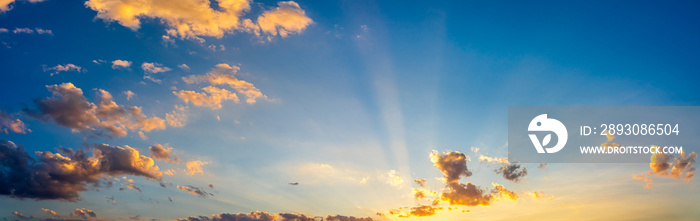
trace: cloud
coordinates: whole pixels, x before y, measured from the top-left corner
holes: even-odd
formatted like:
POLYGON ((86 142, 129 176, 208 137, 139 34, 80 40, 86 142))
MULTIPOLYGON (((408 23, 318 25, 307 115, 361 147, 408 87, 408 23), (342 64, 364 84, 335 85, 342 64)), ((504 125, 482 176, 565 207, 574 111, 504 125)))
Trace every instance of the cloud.
POLYGON ((185 71, 189 71, 190 69, 190 67, 189 66, 185 64, 180 64, 182 65, 178 65, 178 69, 179 68, 185 71))
POLYGON ((132 64, 132 62, 131 61, 121 60, 116 60, 112 61, 112 69, 129 69, 132 64))
POLYGON ((413 181, 421 187, 427 188, 427 183, 426 185, 427 181, 425 179, 421 178, 418 178, 413 181))
POLYGON ((179 163, 180 159, 171 155, 172 148, 170 147, 167 148, 162 146, 161 144, 156 144, 153 146, 149 147, 150 155, 150 157, 154 159, 159 160, 167 161, 172 163, 176 162, 179 163))
POLYGON ((327 215, 325 218, 326 221, 373 221, 373 219, 369 217, 356 217, 352 216, 334 215, 327 215))
POLYGON ((96 104, 88 101, 81 89, 76 87, 71 83, 65 83, 58 85, 48 85, 47 89, 54 95, 51 97, 34 100, 38 107, 38 110, 24 110, 30 115, 45 120, 51 120, 60 125, 70 128, 75 132, 84 131, 93 131, 97 128, 106 130, 111 134, 117 137, 127 136, 127 129, 134 131, 143 131, 148 132, 154 130, 161 130, 166 128, 165 120, 158 117, 153 117, 149 118, 144 115, 140 107, 134 106, 127 108, 115 103, 111 94, 104 90, 98 90, 100 102, 96 104))
POLYGON ((392 209, 388 211, 388 214, 398 216, 399 218, 422 217, 431 216, 435 215, 438 211, 443 209, 443 207, 440 207, 432 205, 418 205, 420 206, 412 207, 404 207, 397 209, 392 209))
POLYGON ((93 145, 87 150, 74 150, 66 148, 58 148, 58 153, 36 151, 37 159, 32 158, 21 146, 17 146, 10 141, 2 140, 0 144, 0 167, 7 169, 0 170, 0 194, 16 198, 31 198, 41 200, 51 200, 76 201, 80 199, 80 192, 88 190, 88 185, 99 186, 105 176, 131 175, 144 177, 154 180, 161 180, 162 173, 151 158, 141 155, 138 150, 128 146, 122 147, 103 144, 93 145), (88 152, 92 153, 91 157, 88 152))
POLYGON ((510 163, 507 158, 489 157, 484 155, 480 155, 479 160, 479 161, 483 162, 494 163, 499 163, 508 164, 510 163))
POLYGON ((288 37, 288 35, 301 33, 312 22, 298 4, 292 1, 278 3, 278 7, 262 13, 258 18, 256 23, 248 19, 243 18, 244 14, 249 11, 251 0, 229 0, 217 1, 213 8, 210 1, 186 0, 158 1, 138 0, 90 0, 85 3, 87 7, 98 12, 97 17, 109 22, 115 21, 121 25, 136 31, 141 27, 141 19, 159 19, 166 27, 168 36, 194 40, 203 43, 203 37, 209 37, 222 38, 225 34, 240 31, 252 32, 259 36, 263 35, 288 37))
MULTIPOLYGON (((309 216, 304 214, 286 213, 272 214, 265 212, 257 211, 253 211, 249 213, 238 213, 234 214, 230 213, 225 213, 215 214, 210 218, 206 216, 193 216, 186 218, 177 219, 177 221, 254 221, 303 221, 324 220, 324 217, 316 216, 309 216)), ((373 219, 369 217, 360 217, 337 215, 327 215, 325 218, 326 221, 372 221, 373 219)))
POLYGON ((386 182, 389 184, 396 187, 401 188, 404 182, 402 177, 394 170, 391 170, 387 173, 386 182))
POLYGON ((446 183, 451 183, 458 182, 461 176, 468 177, 472 175, 472 172, 468 170, 466 163, 468 159, 464 154, 456 151, 443 154, 439 154, 437 151, 433 151, 429 156, 435 167, 436 167, 445 175, 446 183))
POLYGON ((54 211, 49 209, 43 208, 41 210, 45 212, 53 217, 61 217, 54 211))
POLYGON ((176 92, 172 92, 186 103, 192 102, 191 103, 196 106, 201 106, 208 107, 214 110, 222 108, 222 102, 228 100, 233 100, 235 104, 241 102, 236 94, 225 89, 220 88, 211 86, 208 86, 202 89, 207 93, 201 93, 193 91, 183 90, 176 92))
POLYGON ((492 184, 495 188, 493 191, 493 193, 503 199, 517 200, 519 198, 517 194, 514 192, 508 190, 502 185, 496 183, 492 183, 492 184))
POLYGON ((548 164, 545 162, 541 162, 538 166, 537 168, 541 169, 545 169, 548 164))
POLYGON ((185 191, 186 191, 191 194, 194 195, 205 198, 209 196, 213 196, 213 194, 207 192, 202 189, 203 188, 192 186, 194 185, 188 185, 186 186, 177 186, 177 190, 178 189, 185 191))
POLYGON ((14 118, 13 116, 5 112, 0 110, 0 131, 4 131, 6 133, 4 134, 9 134, 10 131, 14 133, 25 134, 28 132, 31 132, 31 130, 27 128, 25 124, 22 120, 14 118))
POLYGON ((413 191, 414 198, 418 200, 421 200, 428 197, 433 198, 438 195, 436 191, 434 191, 427 189, 418 188, 414 188, 413 191))
POLYGON ((543 199, 550 200, 554 200, 554 197, 552 196, 547 197, 547 196, 544 192, 540 191, 541 192, 533 191, 528 191, 530 192, 525 192, 525 195, 530 197, 534 199, 541 200, 545 200, 543 199))
POLYGON ((661 177, 666 177, 682 179, 688 182, 694 177, 694 173, 696 169, 693 165, 697 156, 697 152, 691 152, 689 155, 682 151, 675 160, 673 155, 664 153, 656 152, 651 157, 651 162, 649 165, 651 169, 646 176, 642 175, 637 175, 632 178, 642 180, 646 183, 646 188, 650 188, 653 184, 651 178, 647 176, 655 175, 661 177))
POLYGON ((93 218, 97 216, 96 213, 91 210, 83 208, 82 209, 78 208, 77 208, 69 215, 72 217, 78 217, 84 219, 89 219, 89 217, 91 217, 93 218))
POLYGON ((203 174, 202 166, 210 163, 208 162, 201 161, 197 160, 194 160, 196 161, 192 161, 186 162, 187 171, 186 172, 187 175, 203 174))
POLYGON ((152 76, 155 74, 169 71, 173 70, 167 67, 166 67, 159 63, 151 63, 146 62, 142 63, 141 67, 144 71, 144 77, 142 78, 152 81, 156 83, 160 83, 162 81, 159 79, 157 79, 152 76))
POLYGON ((19 217, 17 218, 26 219, 30 219, 34 217, 29 216, 31 217, 27 217, 23 215, 24 214, 17 212, 19 211, 14 211, 12 214, 15 216, 19 217))
POLYGON ((312 20, 306 16, 305 12, 295 1, 285 1, 281 2, 278 2, 278 7, 272 10, 267 11, 258 17, 257 22, 258 29, 254 31, 257 35, 265 34, 272 36, 276 36, 278 35, 284 38, 291 34, 299 34, 312 23, 312 20))
MULTIPOLYGON (((250 104, 256 103, 257 100, 262 99, 267 99, 267 96, 262 94, 260 90, 250 83, 239 79, 235 76, 240 69, 239 67, 221 63, 223 64, 217 64, 214 69, 205 75, 190 75, 181 79, 188 84, 192 84, 205 82, 211 84, 212 86, 223 85, 227 85, 237 92, 246 96, 246 102, 250 104)), ((192 94, 197 93, 192 91, 186 93, 192 94)), ((235 101, 239 98, 231 98, 235 101)), ((203 93, 197 96, 202 96, 205 94, 203 93)), ((222 89, 215 88, 218 90, 224 90, 222 89)), ((180 90, 180 94, 184 92, 180 90)), ((230 96, 236 96, 234 94, 230 96)), ((211 94, 212 92, 207 91, 211 94)), ((179 93, 174 92, 175 94, 179 93)))
POLYGON ((187 116, 186 111, 184 106, 175 105, 172 112, 168 113, 166 113, 166 120, 168 124, 172 127, 182 127, 184 126, 184 122, 187 120, 187 116))
POLYGON ((515 163, 513 163, 508 165, 502 166, 497 170, 495 171, 499 174, 502 174, 503 177, 508 180, 515 182, 519 182, 523 177, 527 175, 527 171, 525 167, 524 168, 521 164, 515 163))
POLYGON ((127 96, 127 100, 129 100, 136 96, 136 93, 133 92, 129 90, 122 92, 127 96))
POLYGON ((49 74, 52 76, 61 73, 59 72, 74 71, 79 73, 83 73, 87 72, 87 70, 79 66, 72 64, 68 63, 70 64, 60 65, 60 64, 53 67, 48 68, 44 67, 44 72, 50 71, 53 73, 49 74))
MULTIPOLYGON (((12 9, 12 5, 11 4, 17 0, 0 0, 0 13, 2 13, 8 11, 12 9)), ((45 1, 43 0, 27 0, 28 2, 35 3, 45 1)))

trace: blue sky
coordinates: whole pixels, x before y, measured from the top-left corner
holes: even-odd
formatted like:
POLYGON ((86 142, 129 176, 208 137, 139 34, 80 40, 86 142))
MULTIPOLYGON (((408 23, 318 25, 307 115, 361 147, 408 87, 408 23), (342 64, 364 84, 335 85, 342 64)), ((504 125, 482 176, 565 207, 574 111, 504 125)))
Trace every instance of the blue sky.
POLYGON ((35 3, 19 0, 0 13, 1 108, 9 123, 18 118, 26 126, 22 131, 0 133, 0 138, 22 146, 35 159, 34 151, 57 152, 59 147, 91 151, 95 144, 107 144, 121 151, 128 145, 155 162, 161 171, 175 171, 156 180, 137 174, 101 173, 121 180, 110 187, 93 187, 79 191, 80 201, 2 195, 0 217, 19 220, 14 211, 39 219, 54 218, 39 210, 44 207, 58 212, 61 219, 80 217, 66 215, 81 207, 95 211, 98 216, 85 219, 127 220, 139 214, 140 219, 173 219, 204 215, 258 211, 322 216, 338 214, 382 220, 404 219, 389 213, 393 209, 431 204, 413 196, 414 180, 422 177, 438 193, 445 184, 437 165, 428 155, 458 151, 471 158, 466 164, 474 175, 461 180, 491 190, 493 181, 521 195, 515 202, 493 202, 488 207, 442 203, 440 213, 412 219, 548 219, 574 211, 580 219, 690 219, 699 215, 691 206, 699 203, 698 181, 657 176, 653 188, 644 188, 645 183, 631 177, 649 171, 648 164, 584 165, 560 164, 541 169, 529 164, 526 179, 515 182, 493 172, 502 165, 479 160, 480 156, 507 158, 507 106, 697 106, 700 32, 699 4, 688 1, 664 3, 642 1, 594 2, 420 1, 344 1, 248 2, 250 7, 229 19, 200 19, 224 11, 215 1, 204 5, 212 10, 185 13, 176 7, 198 2, 189 0, 165 1, 115 0, 71 1, 47 0, 35 3), (46 86, 70 83, 81 90, 89 103, 98 104, 104 89, 123 108, 139 106, 145 118, 160 118, 162 127, 150 130, 142 125, 127 129, 127 136, 115 136, 96 124, 81 129, 63 125, 37 105, 52 95, 46 86), (207 85, 235 93, 240 100, 219 100, 220 108, 197 104, 176 94, 184 90, 204 94, 207 85), (253 85, 263 96, 248 102, 245 88, 205 81, 188 82, 182 78, 221 72, 253 85), (129 26, 127 17, 118 7, 134 3, 153 8, 134 18, 140 26, 129 26), (171 149, 170 155, 181 159, 180 164, 154 158, 148 150, 157 143, 171 149), (191 184, 213 194, 204 198, 176 188, 191 184), (531 190, 547 193, 553 200, 524 199, 531 190), (203 161, 201 173, 191 174, 186 162, 203 161), (149 73, 142 66, 147 62, 168 71, 149 73), (124 175, 142 189, 118 190, 125 186, 124 175), (56 72, 48 69, 70 64, 82 69, 56 72), (173 126, 165 116, 176 113, 183 126, 173 126), (112 67, 115 60, 130 61, 129 67, 112 67), (664 212, 638 215, 655 207, 664 212), (194 29, 173 25, 180 20, 194 29), (626 204, 648 202, 631 209, 626 204), (219 64, 227 64, 231 69, 217 69, 219 64), (553 208, 552 213, 544 215, 544 207, 553 208), (190 31, 175 35, 167 30, 190 31), (670 203, 653 206, 652 200, 670 203), (623 204, 620 210, 604 209, 623 204), (511 217, 502 214, 516 209, 511 217), (136 95, 127 99, 126 90, 136 95), (613 198, 604 204, 596 201, 613 198))

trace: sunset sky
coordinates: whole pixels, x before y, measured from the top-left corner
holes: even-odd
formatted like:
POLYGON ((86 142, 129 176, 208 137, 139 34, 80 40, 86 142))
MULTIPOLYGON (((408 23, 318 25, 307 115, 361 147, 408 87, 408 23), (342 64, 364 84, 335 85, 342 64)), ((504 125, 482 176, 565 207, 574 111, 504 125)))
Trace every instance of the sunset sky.
POLYGON ((21 220, 245 220, 305 220, 316 217, 332 220, 689 220, 700 218, 700 182, 694 177, 696 153, 659 157, 649 163, 559 164, 522 164, 508 157, 508 106, 700 106, 700 12, 700 2, 574 1, 521 3, 514 1, 302 1, 192 0, 0 0, 0 217, 4 221, 21 220))

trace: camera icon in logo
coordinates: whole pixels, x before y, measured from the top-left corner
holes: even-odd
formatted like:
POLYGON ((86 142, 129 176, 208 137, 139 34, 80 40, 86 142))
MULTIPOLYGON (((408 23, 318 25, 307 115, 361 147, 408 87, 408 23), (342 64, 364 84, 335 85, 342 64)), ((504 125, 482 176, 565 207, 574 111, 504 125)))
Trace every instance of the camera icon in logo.
POLYGON ((561 150, 565 145, 567 141, 568 137, 568 133, 566 128, 563 123, 555 119, 547 118, 547 114, 542 114, 535 117, 530 123, 528 127, 528 131, 533 132, 552 132, 556 135, 558 139, 557 143, 553 147, 547 148, 542 148, 549 144, 551 140, 551 134, 547 134, 541 141, 537 138, 536 134, 529 134, 529 136, 538 153, 555 153, 561 150))

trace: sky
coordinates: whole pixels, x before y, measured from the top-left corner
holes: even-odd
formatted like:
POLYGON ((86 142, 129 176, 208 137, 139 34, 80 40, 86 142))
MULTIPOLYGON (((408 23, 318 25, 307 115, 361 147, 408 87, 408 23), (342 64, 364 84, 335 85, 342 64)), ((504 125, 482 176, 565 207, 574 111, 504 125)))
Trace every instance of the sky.
POLYGON ((698 2, 604 1, 302 1, 192 0, 0 0, 0 216, 4 220, 314 220, 562 220, 692 220, 700 216, 700 184, 694 177, 696 154, 657 156, 648 163, 593 163, 522 164, 508 157, 508 106, 699 106, 700 15, 698 2))

